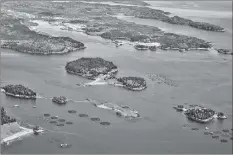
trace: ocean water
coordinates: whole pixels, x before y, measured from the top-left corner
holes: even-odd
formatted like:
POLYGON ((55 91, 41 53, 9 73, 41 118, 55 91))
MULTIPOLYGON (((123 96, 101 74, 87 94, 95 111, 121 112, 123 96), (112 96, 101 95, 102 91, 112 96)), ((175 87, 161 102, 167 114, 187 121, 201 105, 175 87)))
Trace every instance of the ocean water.
MULTIPOLYGON (((0 49, 1 53, 1 85, 10 84, 24 84, 37 92, 41 96, 49 98, 56 96, 63 95, 77 102, 70 101, 64 106, 58 106, 49 99, 39 97, 36 101, 24 100, 8 97, 1 93, 1 104, 5 106, 9 112, 17 118, 27 123, 34 125, 38 125, 49 130, 42 135, 28 137, 15 142, 11 145, 6 147, 2 147, 2 154, 13 153, 26 154, 31 153, 35 154, 52 153, 66 154, 81 153, 182 153, 232 153, 232 142, 229 137, 214 139, 210 136, 204 136, 206 126, 212 131, 232 128, 232 60, 231 56, 223 56, 213 52, 195 52, 181 53, 169 51, 163 52, 137 51, 127 45, 117 48, 106 40, 85 35, 81 33, 68 31, 61 31, 59 28, 51 26, 45 23, 40 23, 38 30, 54 35, 58 35, 69 36, 82 42, 88 47, 85 50, 64 55, 42 56, 37 56, 0 49), (112 62, 118 66, 119 70, 118 76, 140 76, 146 79, 148 87, 145 91, 139 92, 132 92, 121 88, 103 85, 88 87, 76 87, 77 83, 89 82, 89 80, 79 77, 67 74, 64 68, 67 61, 78 59, 81 57, 101 57, 112 62), (200 104, 218 111, 224 112, 229 118, 223 121, 215 121, 206 125, 198 124, 187 120, 181 113, 177 113, 172 107, 176 105, 185 103, 192 104, 200 104), (109 102, 120 105, 123 104, 131 107, 139 112, 142 118, 136 121, 128 121, 118 117, 113 112, 95 107, 87 102, 83 102, 87 97, 102 102, 109 102), (73 122, 73 125, 66 125, 62 127, 57 127, 43 120, 43 114, 47 113, 73 122), (178 86, 174 87, 163 84, 159 84, 149 80, 145 75, 147 74, 157 74, 165 76, 175 82, 178 86), (96 122, 89 121, 91 117, 97 117, 104 121, 109 121, 111 125, 105 127, 96 122), (59 143, 67 143, 72 144, 72 147, 65 149, 59 147, 59 143), (77 115, 82 113, 88 114, 89 118, 81 118, 77 115), (67 112, 72 109, 76 110, 77 114, 71 114, 67 112), (229 143, 221 143, 219 139, 227 139, 229 143), (191 128, 199 128, 198 132, 191 130, 191 128), (19 105, 19 108, 14 108, 15 103, 19 105), (183 127, 184 124, 188 124, 188 127, 183 127)), ((217 47, 221 45, 225 42, 224 47, 228 47, 229 37, 229 32, 218 34, 211 32, 205 32, 191 28, 186 28, 190 30, 179 31, 184 34, 189 32, 192 29, 193 33, 199 32, 199 36, 208 39, 214 38, 217 47), (216 37, 217 34, 222 37, 216 37)), ((150 25, 157 21, 137 19, 128 19, 136 22, 150 25)), ((214 5, 206 2, 205 5, 213 5, 216 7, 211 7, 212 11, 220 12, 221 8, 219 4, 214 5)), ((165 10, 171 4, 162 1, 159 6, 165 10)), ((189 9, 191 17, 196 15, 196 8, 189 6, 195 10, 189 9)), ((204 10, 208 10, 206 6, 202 6, 198 1, 197 3, 191 2, 204 10)), ((229 20, 228 17, 219 18, 219 23, 229 20)), ((205 18, 214 22, 216 19, 198 16, 200 20, 205 18)), ((179 9, 179 4, 175 4, 170 7, 179 9)), ((231 28, 230 21, 223 25, 231 28)), ((174 32, 177 27, 171 24, 169 28, 174 26, 174 32)), ((192 4, 187 3, 187 7, 192 4)), ((156 7, 155 3, 152 7, 156 7)))

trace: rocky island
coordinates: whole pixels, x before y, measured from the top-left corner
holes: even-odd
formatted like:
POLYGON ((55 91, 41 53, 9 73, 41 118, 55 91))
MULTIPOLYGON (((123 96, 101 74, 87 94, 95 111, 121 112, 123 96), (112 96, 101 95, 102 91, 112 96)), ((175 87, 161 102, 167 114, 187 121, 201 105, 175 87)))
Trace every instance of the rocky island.
POLYGON ((144 79, 140 77, 120 77, 122 78, 117 78, 117 82, 123 85, 124 88, 135 91, 139 91, 143 90, 147 88, 147 85, 145 79, 144 79))
POLYGON ((81 58, 67 63, 65 67, 66 71, 69 73, 81 76, 92 80, 96 80, 96 78, 100 75, 108 75, 109 78, 114 77, 115 75, 118 71, 117 66, 115 65, 111 62, 98 57, 96 58, 87 58, 83 57, 81 58))
POLYGON ((1 88, 4 90, 4 91, 6 95, 15 97, 19 98, 30 99, 36 99, 36 92, 35 92, 32 90, 22 85, 7 85, 1 88))

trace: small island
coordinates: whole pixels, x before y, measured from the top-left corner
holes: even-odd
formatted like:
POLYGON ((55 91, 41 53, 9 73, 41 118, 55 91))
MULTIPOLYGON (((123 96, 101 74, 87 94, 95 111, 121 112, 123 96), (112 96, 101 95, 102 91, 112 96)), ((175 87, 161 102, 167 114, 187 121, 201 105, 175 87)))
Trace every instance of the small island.
POLYGON ((96 58, 86 58, 82 57, 82 58, 67 63, 65 67, 66 71, 69 73, 81 76, 87 78, 91 80, 96 80, 97 77, 101 75, 108 75, 109 79, 110 78, 114 77, 118 70, 116 65, 115 65, 111 62, 98 57, 96 58))
POLYGON ((217 112, 209 108, 206 108, 202 106, 196 105, 190 105, 190 108, 186 108, 182 105, 179 105, 173 108, 180 112, 184 112, 184 115, 190 120, 200 123, 207 123, 215 119, 224 120, 222 119, 227 119, 223 112, 217 112))
POLYGON ((31 34, 35 38, 31 38, 25 41, 26 40, 6 40, 2 41, 1 48, 11 49, 19 52, 33 54, 47 55, 56 54, 63 54, 76 51, 79 50, 84 49, 86 48, 83 43, 80 42, 72 39, 68 37, 54 37, 42 34, 41 34, 33 33, 35 34, 31 34))
POLYGON ((67 98, 64 96, 60 96, 58 97, 54 97, 52 98, 52 102, 56 103, 60 105, 63 105, 67 103, 67 98))
POLYGON ((4 91, 6 95, 15 97, 19 98, 30 99, 36 99, 36 92, 35 92, 32 90, 22 85, 13 85, 9 84, 11 85, 7 85, 1 88, 4 90, 4 91))
POLYGON ((215 111, 211 110, 212 109, 202 108, 191 108, 193 109, 189 109, 185 112, 185 116, 186 115, 188 119, 201 123, 205 123, 209 122, 214 119, 216 114, 215 111))
POLYGON ((143 90, 147 88, 147 85, 145 79, 144 79, 140 77, 120 77, 122 78, 117 78, 117 82, 122 84, 124 88, 135 91, 139 91, 143 90))

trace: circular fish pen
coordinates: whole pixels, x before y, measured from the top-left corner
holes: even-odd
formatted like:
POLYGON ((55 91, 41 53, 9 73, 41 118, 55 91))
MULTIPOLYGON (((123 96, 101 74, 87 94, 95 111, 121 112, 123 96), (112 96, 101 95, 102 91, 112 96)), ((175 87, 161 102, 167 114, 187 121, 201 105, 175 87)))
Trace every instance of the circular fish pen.
POLYGON ((219 139, 219 136, 215 135, 211 137, 214 139, 219 139))
POLYGON ((44 114, 45 117, 49 117, 51 115, 49 114, 44 114))
POLYGON ((90 120, 95 122, 100 121, 100 118, 94 117, 92 118, 90 118, 90 120))
POLYGON ((105 126, 109 126, 110 124, 110 122, 100 122, 101 125, 105 126))
POLYGON ((68 114, 69 113, 73 114, 76 113, 76 110, 68 110, 68 114))
POLYGON ((197 128, 191 128, 191 130, 196 131, 200 130, 197 128))
POLYGON ((58 119, 58 116, 51 116, 51 119, 58 119))
POLYGON ((63 119, 58 119, 59 122, 65 122, 67 120, 63 119))
POLYGON ((57 126, 62 127, 60 126, 64 126, 64 124, 57 124, 57 126))
POLYGON ((66 124, 71 125, 74 123, 70 121, 67 121, 66 124))
POLYGON ((231 131, 227 129, 223 129, 222 132, 227 133, 229 133, 231 131))
POLYGON ((221 139, 220 142, 225 143, 227 143, 229 141, 225 139, 221 139))
POLYGON ((86 114, 79 114, 79 117, 88 117, 88 115, 86 114))
POLYGON ((56 121, 51 121, 48 123, 52 124, 56 124, 58 122, 56 121))

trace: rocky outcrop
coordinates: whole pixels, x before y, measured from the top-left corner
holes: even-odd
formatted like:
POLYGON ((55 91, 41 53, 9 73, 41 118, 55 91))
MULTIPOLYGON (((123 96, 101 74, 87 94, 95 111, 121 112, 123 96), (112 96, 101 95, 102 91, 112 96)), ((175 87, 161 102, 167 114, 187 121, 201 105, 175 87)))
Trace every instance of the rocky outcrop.
POLYGON ((1 107, 1 125, 7 124, 10 123, 16 122, 16 119, 9 116, 7 114, 4 108, 5 107, 1 107))
POLYGON ((62 105, 67 103, 67 98, 64 96, 60 96, 58 97, 54 97, 52 98, 52 102, 62 105))
POLYGON ((36 99, 36 92, 35 92, 32 90, 22 85, 7 85, 1 88, 4 90, 5 94, 11 96, 19 98, 30 99, 36 99))
POLYGON ((121 83, 122 84, 124 88, 135 91, 139 91, 143 90, 147 88, 147 85, 145 79, 144 79, 140 77, 124 77, 120 78, 117 78, 117 82, 121 83))
POLYGON ((226 55, 233 55, 233 54, 232 50, 224 49, 217 49, 218 53, 226 55))
POLYGON ((157 46, 149 46, 149 50, 154 51, 158 50, 157 49, 157 46))
POLYGON ((119 105, 109 102, 101 103, 97 101, 91 99, 87 99, 87 101, 91 102, 94 106, 102 109, 110 110, 115 112, 117 116, 122 117, 128 119, 135 119, 140 117, 140 116, 139 112, 133 109, 128 106, 124 105, 119 105))
POLYGON ((137 44, 139 45, 135 45, 134 48, 138 50, 148 50, 149 48, 149 46, 143 45, 137 44))
POLYGON ((67 63, 65 67, 66 71, 69 73, 81 76, 89 79, 94 80, 100 75, 110 75, 107 77, 114 77, 118 70, 117 71, 117 66, 116 66, 111 62, 98 57, 96 58, 84 58, 84 57, 77 60, 72 61, 67 63))

